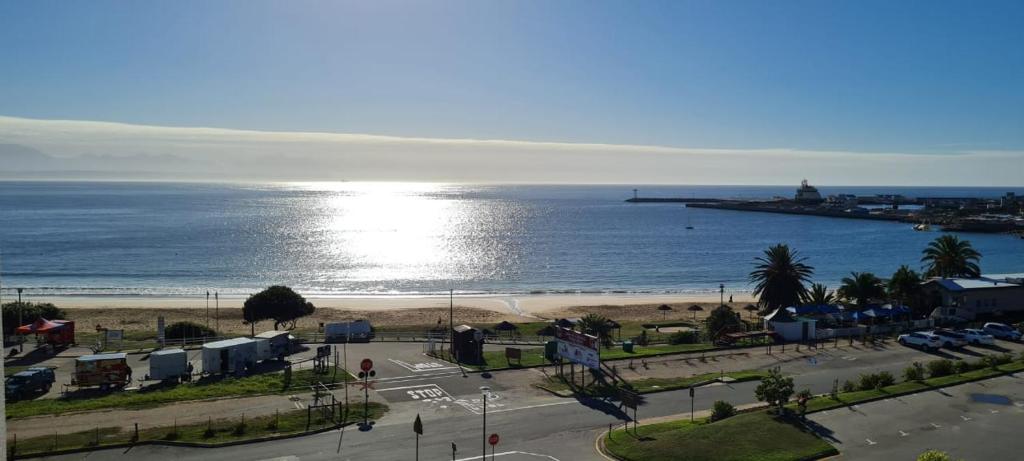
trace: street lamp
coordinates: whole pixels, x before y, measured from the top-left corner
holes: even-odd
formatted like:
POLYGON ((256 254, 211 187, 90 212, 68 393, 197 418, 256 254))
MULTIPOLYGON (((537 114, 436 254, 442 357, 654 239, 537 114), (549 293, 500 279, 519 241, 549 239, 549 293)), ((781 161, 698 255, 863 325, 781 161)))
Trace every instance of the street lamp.
MULTIPOLYGON (((22 316, 23 312, 22 297, 23 288, 17 288, 18 300, 18 323, 17 327, 21 327, 23 320, 22 316)), ((19 353, 23 352, 24 335, 20 335, 18 339, 19 339, 19 353)))
POLYGON ((720 305, 724 305, 724 284, 720 284, 720 305))
POLYGON ((487 434, 486 425, 486 417, 487 401, 487 397, 491 390, 489 386, 481 386, 480 389, 482 394, 483 402, 483 418, 482 441, 482 455, 481 459, 486 459, 487 434))

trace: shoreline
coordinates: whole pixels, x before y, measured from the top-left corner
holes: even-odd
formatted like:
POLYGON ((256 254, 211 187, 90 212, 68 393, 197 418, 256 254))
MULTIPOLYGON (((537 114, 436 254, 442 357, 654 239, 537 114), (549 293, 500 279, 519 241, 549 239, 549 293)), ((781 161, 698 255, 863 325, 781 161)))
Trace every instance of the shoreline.
MULTIPOLYGON (((455 306, 527 317, 577 307, 600 306, 622 306, 651 304, 716 303, 720 300, 718 293, 698 294, 681 293, 677 294, 571 294, 483 295, 455 295, 454 301, 455 306)), ((34 295, 22 298, 27 302, 50 302, 62 308, 73 309, 161 309, 206 308, 206 296, 84 296, 34 295)), ((332 297, 314 296, 305 298, 319 308, 360 311, 378 311, 449 308, 449 297, 432 295, 412 296, 386 296, 342 296, 332 297)), ((223 297, 218 304, 223 308, 242 308, 244 297, 223 297)), ((755 302, 750 292, 726 293, 725 302, 732 294, 734 303, 755 302)), ((214 299, 210 299, 210 309, 215 307, 214 299)), ((9 298, 5 295, 4 302, 10 302, 9 298)))

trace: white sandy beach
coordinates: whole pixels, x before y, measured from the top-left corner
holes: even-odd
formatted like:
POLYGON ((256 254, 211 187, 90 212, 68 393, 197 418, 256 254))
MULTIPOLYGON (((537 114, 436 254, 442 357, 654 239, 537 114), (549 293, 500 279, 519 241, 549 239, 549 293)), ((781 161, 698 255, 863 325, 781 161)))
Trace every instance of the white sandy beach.
MULTIPOLYGON (((455 296, 454 301, 456 306, 480 309, 520 316, 531 316, 578 306, 619 306, 648 304, 711 303, 719 301, 719 294, 674 294, 668 295, 632 294, 552 294, 548 295, 487 295, 455 296)), ((31 296, 25 300, 35 302, 51 302, 65 308, 206 308, 206 297, 153 297, 131 296, 114 297, 68 296, 31 296)), ((307 299, 319 308, 330 308, 365 311, 382 311, 402 309, 438 308, 449 307, 449 298, 445 296, 364 296, 360 297, 319 297, 307 299)), ((241 308, 244 301, 244 297, 220 298, 220 308, 241 308)), ((749 292, 732 293, 734 303, 753 301, 749 292)), ((209 305, 215 305, 212 297, 209 305)), ((730 294, 724 295, 727 302, 730 294)))

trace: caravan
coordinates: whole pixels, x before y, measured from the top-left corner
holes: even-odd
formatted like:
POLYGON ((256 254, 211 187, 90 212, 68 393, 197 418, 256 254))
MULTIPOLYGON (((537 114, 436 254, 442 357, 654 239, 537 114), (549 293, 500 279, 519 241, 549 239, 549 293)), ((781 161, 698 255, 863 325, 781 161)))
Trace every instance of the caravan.
POLYGON ((240 374, 248 368, 252 368, 257 363, 257 341, 247 338, 236 338, 204 344, 202 348, 202 360, 203 372, 209 374, 226 374, 233 373, 240 374))

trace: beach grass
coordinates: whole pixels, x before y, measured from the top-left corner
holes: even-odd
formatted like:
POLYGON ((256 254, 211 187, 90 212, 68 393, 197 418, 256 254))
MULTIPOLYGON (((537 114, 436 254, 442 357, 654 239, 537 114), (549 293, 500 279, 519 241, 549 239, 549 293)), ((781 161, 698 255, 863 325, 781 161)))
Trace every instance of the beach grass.
POLYGON ((778 417, 761 410, 741 414, 716 422, 710 422, 706 419, 694 421, 682 420, 638 426, 635 435, 632 430, 619 429, 611 432, 604 440, 606 449, 620 459, 630 461, 785 461, 804 459, 814 459, 839 453, 836 449, 801 425, 798 421, 789 417, 778 417))
MULTIPOLYGON (((309 369, 294 371, 291 382, 286 386, 283 373, 277 372, 238 378, 211 379, 179 384, 171 387, 161 387, 150 390, 145 389, 138 391, 117 391, 96 397, 81 398, 69 397, 29 400, 10 403, 6 406, 7 418, 14 419, 36 416, 108 409, 134 409, 154 407, 174 403, 208 399, 245 397, 261 395, 308 391, 313 383, 330 381, 334 374, 318 375, 309 369)), ((355 379, 338 366, 337 375, 339 380, 351 380, 355 379)))
MULTIPOLYGON (((268 437, 296 434, 338 425, 344 422, 326 419, 318 412, 307 413, 305 409, 270 415, 211 420, 206 422, 174 426, 140 427, 136 441, 134 430, 124 430, 119 427, 99 427, 93 430, 24 439, 8 439, 8 447, 14 447, 18 455, 23 455, 73 449, 90 448, 150 441, 168 441, 214 445, 222 443, 261 439, 268 437)), ((373 420, 379 419, 389 408, 385 405, 371 401, 368 405, 368 419, 373 420)), ((363 405, 351 408, 344 423, 361 422, 364 416, 363 405)))

